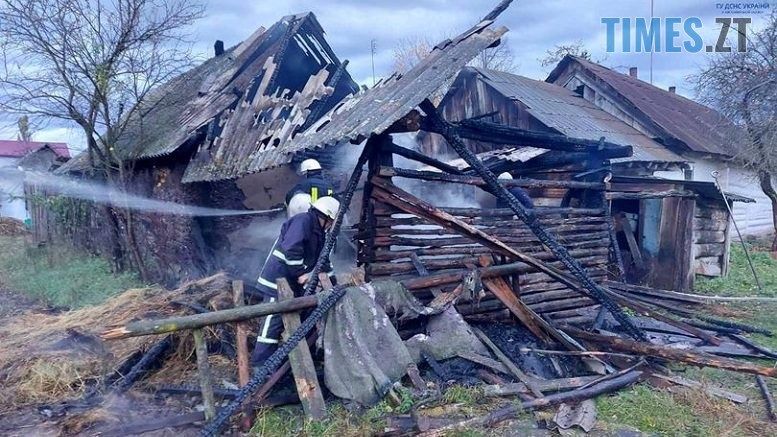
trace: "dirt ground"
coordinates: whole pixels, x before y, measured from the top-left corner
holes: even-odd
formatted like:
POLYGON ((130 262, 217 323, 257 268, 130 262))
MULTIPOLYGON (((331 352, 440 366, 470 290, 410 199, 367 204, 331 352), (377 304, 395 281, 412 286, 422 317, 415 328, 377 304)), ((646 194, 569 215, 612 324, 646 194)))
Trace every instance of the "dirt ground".
MULTIPOLYGON (((31 407, 14 408, 7 406, 0 407, 0 435, 10 437, 80 435, 132 435, 122 425, 151 422, 159 419, 191 413, 197 409, 196 399, 183 397, 164 397, 137 390, 131 390, 124 394, 100 397, 98 402, 85 408, 78 405, 80 401, 75 398, 69 408, 63 409, 61 405, 42 405, 31 407)), ((0 327, 12 321, 15 316, 30 312, 54 312, 58 311, 24 295, 0 288, 0 327)), ((164 429, 143 434, 145 436, 177 436, 181 437, 197 435, 198 427, 191 426, 172 429, 164 429)))

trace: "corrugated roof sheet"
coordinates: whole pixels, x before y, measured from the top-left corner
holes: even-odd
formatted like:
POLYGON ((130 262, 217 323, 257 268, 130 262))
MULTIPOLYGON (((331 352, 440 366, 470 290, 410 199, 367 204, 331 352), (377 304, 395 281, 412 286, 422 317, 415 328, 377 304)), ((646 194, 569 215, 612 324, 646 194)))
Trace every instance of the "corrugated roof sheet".
POLYGON ((677 94, 662 89, 631 76, 623 74, 584 59, 572 56, 566 56, 549 76, 547 82, 553 82, 564 71, 571 67, 571 63, 577 63, 585 70, 608 85, 667 133, 664 140, 676 140, 685 144, 690 151, 724 155, 729 156, 727 132, 736 128, 719 112, 677 94))
POLYGON ((404 75, 393 75, 377 86, 347 100, 337 106, 320 120, 288 142, 275 147, 268 147, 253 156, 252 169, 259 171, 290 162, 295 154, 306 150, 320 148, 341 143, 358 141, 384 131, 415 108, 453 76, 461 68, 481 51, 496 42, 508 29, 502 27, 494 30, 488 28, 494 21, 485 20, 452 40, 448 40, 436 46, 428 56, 404 75))
POLYGON ((686 160, 650 138, 564 87, 504 72, 468 67, 462 74, 477 74, 479 79, 506 97, 520 102, 527 107, 527 111, 544 125, 570 137, 594 140, 599 140, 602 136, 608 141, 624 146, 629 145, 633 147, 633 157, 613 159, 614 162, 623 161, 649 161, 682 162, 686 160))
MULTIPOLYGON (((549 152, 549 149, 544 149, 528 147, 510 147, 483 152, 476 155, 485 165, 489 166, 498 163, 507 161, 512 162, 526 162, 534 158, 549 152)), ((462 158, 458 158, 445 162, 461 170, 466 170, 470 168, 468 163, 462 158)), ((426 166, 421 170, 434 170, 434 168, 426 166)))

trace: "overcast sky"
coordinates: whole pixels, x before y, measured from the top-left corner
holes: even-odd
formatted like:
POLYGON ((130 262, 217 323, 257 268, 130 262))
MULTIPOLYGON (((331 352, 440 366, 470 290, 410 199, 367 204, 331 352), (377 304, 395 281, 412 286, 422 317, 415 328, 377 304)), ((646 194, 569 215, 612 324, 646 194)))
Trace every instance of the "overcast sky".
MULTIPOLYGON (((459 33, 475 23, 496 4, 499 0, 372 0, 368 2, 356 0, 300 0, 282 1, 210 0, 205 17, 193 31, 194 49, 202 58, 211 56, 214 41, 221 38, 227 47, 238 43, 260 26, 268 27, 284 15, 308 11, 314 12, 325 30, 327 39, 340 59, 350 59, 349 71, 358 83, 372 84, 370 41, 376 39, 375 72, 378 77, 390 74, 393 49, 401 39, 421 36, 434 40, 459 33)), ((626 72, 630 66, 638 66, 640 79, 649 80, 650 55, 646 53, 606 53, 605 26, 600 20, 604 17, 650 17, 651 0, 516 0, 497 22, 508 27, 507 42, 516 58, 517 73, 535 79, 545 79, 549 70, 541 67, 538 60, 554 45, 582 41, 593 57, 609 67, 626 72)), ((705 62, 705 54, 679 53, 657 53, 653 55, 653 84, 664 88, 676 84, 679 93, 693 98, 693 85, 685 79, 705 62)), ((715 16, 722 16, 714 6, 724 0, 654 0, 654 17, 700 17, 704 26, 700 32, 705 44, 714 44, 720 26, 714 23, 715 16)), ((34 139, 42 141, 67 141, 74 150, 84 148, 83 141, 77 130, 53 126, 36 134, 34 139)), ((16 138, 14 129, 0 129, 0 138, 16 138)), ((764 19, 756 15, 753 19, 756 26, 764 19)))

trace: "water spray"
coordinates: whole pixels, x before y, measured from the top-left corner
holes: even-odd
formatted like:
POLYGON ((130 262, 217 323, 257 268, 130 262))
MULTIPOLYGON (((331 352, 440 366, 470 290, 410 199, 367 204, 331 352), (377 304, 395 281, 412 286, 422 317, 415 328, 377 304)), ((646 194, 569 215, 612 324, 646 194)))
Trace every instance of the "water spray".
POLYGON ((0 167, 0 181, 20 184, 27 183, 40 187, 53 194, 105 204, 146 212, 183 216, 214 217, 254 215, 261 216, 269 216, 284 211, 282 207, 265 210, 237 210, 214 208, 183 204, 149 198, 125 192, 115 188, 86 181, 57 176, 49 173, 25 170, 22 168, 0 167))

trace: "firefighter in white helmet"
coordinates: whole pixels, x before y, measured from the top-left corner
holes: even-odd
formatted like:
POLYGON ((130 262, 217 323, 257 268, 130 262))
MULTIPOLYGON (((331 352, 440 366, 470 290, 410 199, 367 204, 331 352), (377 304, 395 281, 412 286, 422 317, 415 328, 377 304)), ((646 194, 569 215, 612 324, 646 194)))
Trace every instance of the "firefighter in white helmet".
MULTIPOLYGON (((265 303, 277 300, 277 279, 284 278, 289 282, 296 296, 301 296, 304 288, 323 248, 325 239, 325 233, 331 228, 340 206, 339 200, 329 196, 323 196, 311 204, 306 212, 291 217, 282 225, 279 236, 274 244, 258 278, 257 288, 264 296, 265 303)), ((260 364, 275 351, 283 328, 282 321, 278 315, 269 315, 262 321, 252 359, 253 364, 260 364)), ((334 284, 335 280, 331 267, 328 262, 321 271, 329 274, 334 284)))
MULTIPOLYGON (((511 186, 513 187, 508 187, 508 191, 526 208, 534 208, 533 202, 531 198, 525 190, 517 186, 511 186)), ((503 172, 498 176, 498 180, 513 180, 512 175, 508 172, 503 172)), ((502 198, 497 197, 497 208, 509 208, 509 205, 501 199, 502 198)))
POLYGON ((294 186, 286 195, 286 201, 288 217, 307 211, 311 204, 317 201, 321 197, 334 195, 334 185, 324 178, 321 165, 316 159, 306 159, 300 164, 299 173, 305 178, 294 186))

